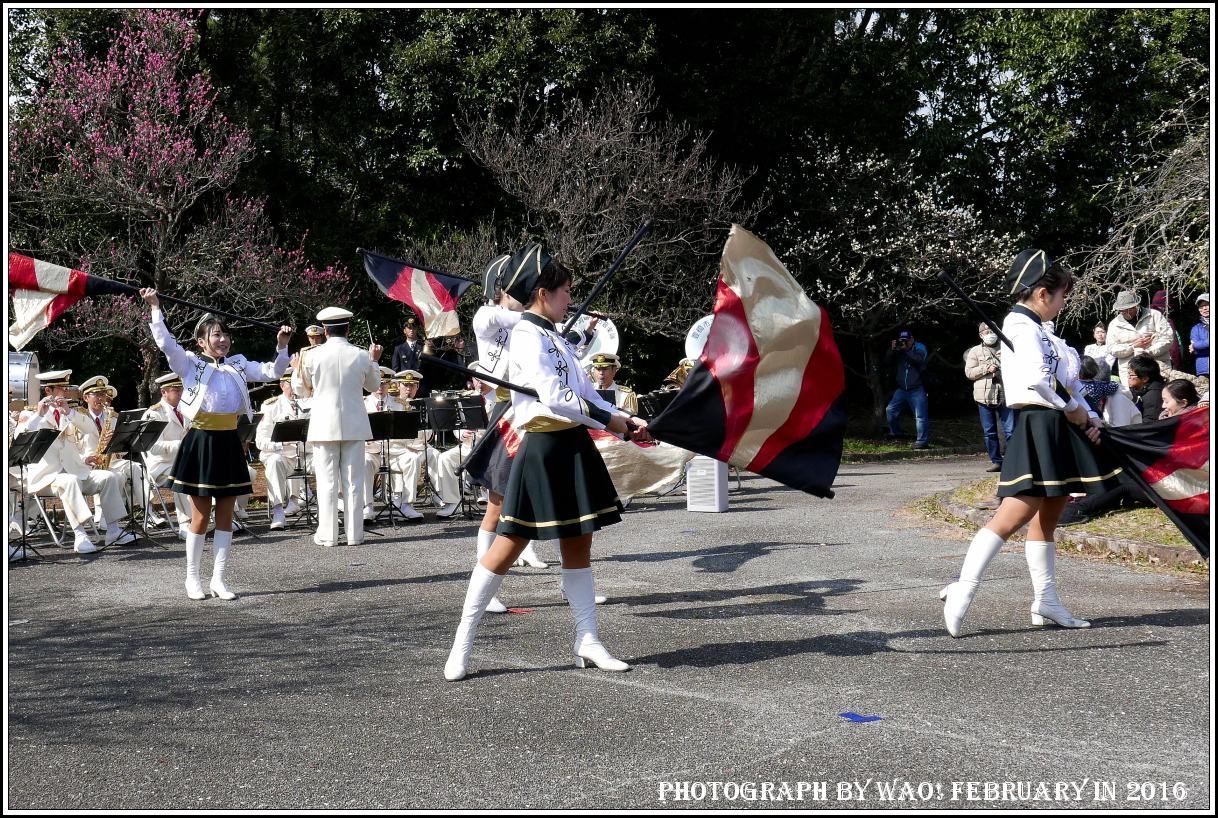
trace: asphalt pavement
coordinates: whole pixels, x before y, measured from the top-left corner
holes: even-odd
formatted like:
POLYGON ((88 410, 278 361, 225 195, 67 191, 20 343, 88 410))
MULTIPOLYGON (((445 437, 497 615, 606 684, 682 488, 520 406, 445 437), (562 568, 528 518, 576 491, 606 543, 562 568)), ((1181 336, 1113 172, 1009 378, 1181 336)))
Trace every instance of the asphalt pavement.
MULTIPOLYGON (((723 514, 687 512, 683 495, 636 499, 622 523, 599 532, 593 547, 602 641, 634 670, 620 674, 571 667, 572 618, 557 592, 558 569, 513 569, 499 596, 519 613, 485 616, 466 681, 447 683, 442 674, 474 555, 475 521, 428 521, 370 537, 363 547, 318 548, 303 527, 236 540, 227 579, 239 600, 191 602, 183 590, 184 548, 176 541, 81 556, 49 547, 44 560, 11 565, 7 574, 8 809, 501 809, 947 808, 1198 809, 1211 806, 1209 588, 1205 581, 1063 555, 1057 561, 1062 599, 1094 627, 1075 631, 1035 628, 1029 622, 1031 588, 1020 545, 1007 546, 991 566, 958 640, 945 634, 937 591, 955 576, 970 534, 921 520, 907 508, 918 498, 983 475, 982 458, 842 466, 834 500, 815 499, 748 475, 723 514)), ((553 544, 543 543, 542 558, 556 560, 553 544)))

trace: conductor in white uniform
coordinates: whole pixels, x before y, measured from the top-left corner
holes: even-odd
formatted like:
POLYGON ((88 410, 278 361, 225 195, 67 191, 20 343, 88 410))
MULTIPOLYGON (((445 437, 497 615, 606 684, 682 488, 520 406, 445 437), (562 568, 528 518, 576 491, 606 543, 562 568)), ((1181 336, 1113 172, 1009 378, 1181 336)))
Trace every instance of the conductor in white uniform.
POLYGON ((318 313, 317 318, 325 330, 326 342, 310 351, 301 364, 303 385, 312 390, 313 405, 307 439, 311 443, 317 487, 319 527, 314 537, 316 544, 333 547, 338 541, 337 499, 340 488, 346 498, 345 533, 347 545, 360 545, 363 540, 363 521, 358 504, 364 496, 364 442, 372 436, 363 393, 376 391, 381 378, 377 362, 383 350, 373 343, 367 351, 352 346, 346 338, 352 313, 341 308, 329 307, 318 313))

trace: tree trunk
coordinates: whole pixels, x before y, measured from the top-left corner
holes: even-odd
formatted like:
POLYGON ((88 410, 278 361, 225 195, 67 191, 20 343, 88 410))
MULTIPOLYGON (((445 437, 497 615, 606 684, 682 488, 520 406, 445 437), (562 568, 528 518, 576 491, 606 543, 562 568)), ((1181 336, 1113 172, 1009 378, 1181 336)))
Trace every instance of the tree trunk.
POLYGON ((159 399, 159 393, 154 395, 155 373, 160 355, 160 351, 154 346, 140 345, 140 352, 143 362, 143 378, 141 382, 137 400, 140 408, 148 407, 159 399))
POLYGON ((872 394, 873 404, 871 416, 873 433, 878 437, 883 435, 887 429, 885 409, 887 405, 888 397, 884 383, 884 361, 882 343, 877 344, 872 338, 866 338, 863 343, 868 385, 872 394))

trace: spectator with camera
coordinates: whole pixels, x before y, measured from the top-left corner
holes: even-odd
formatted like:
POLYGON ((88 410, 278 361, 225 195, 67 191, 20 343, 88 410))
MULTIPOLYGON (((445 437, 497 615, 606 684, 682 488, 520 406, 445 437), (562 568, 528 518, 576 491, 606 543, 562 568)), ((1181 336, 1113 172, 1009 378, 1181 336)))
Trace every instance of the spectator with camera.
POLYGON ((915 340, 911 331, 906 328, 892 341, 885 357, 886 364, 895 366, 896 388, 886 410, 890 436, 894 438, 904 437, 900 427, 900 416, 907 407, 914 413, 916 424, 916 439, 912 449, 929 449, 929 430, 928 399, 923 380, 928 354, 927 348, 915 340))
POLYGON ((1000 351, 997 334, 987 324, 981 323, 978 329, 981 343, 967 350, 964 355, 965 375, 973 384, 973 397, 978 409, 988 454, 992 464, 988 472, 1001 472, 1004 451, 1013 431, 1013 413, 1006 405, 1001 379, 1000 364, 1000 351), (1001 427, 1003 440, 998 440, 1001 427))

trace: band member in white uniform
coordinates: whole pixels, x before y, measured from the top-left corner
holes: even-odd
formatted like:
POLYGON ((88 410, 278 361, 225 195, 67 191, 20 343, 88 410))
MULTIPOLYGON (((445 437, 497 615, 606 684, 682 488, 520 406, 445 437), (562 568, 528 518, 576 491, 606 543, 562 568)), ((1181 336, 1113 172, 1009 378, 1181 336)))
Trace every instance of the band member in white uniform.
POLYGON ((123 531, 122 522, 128 514, 118 476, 111 471, 92 468, 97 459, 93 454, 82 456, 76 439, 79 432, 69 416, 77 411, 68 408, 67 397, 71 370, 58 370, 41 373, 37 377, 43 388, 44 396, 35 407, 28 408, 19 415, 14 434, 45 429, 59 430, 59 435, 42 458, 25 469, 25 492, 31 495, 48 488, 60 499, 74 536, 74 550, 78 553, 89 553, 96 550, 84 527, 92 517, 85 496, 97 495, 104 515, 110 523, 106 535, 106 545, 119 545, 135 540, 134 534, 123 531))
MULTIPOLYGON (((412 505, 417 501, 418 486, 422 475, 423 466, 427 459, 426 450, 430 432, 421 425, 415 438, 392 440, 390 447, 393 501, 398 507, 398 511, 409 521, 420 521, 425 516, 412 505)), ((413 368, 395 373, 393 383, 396 388, 395 405, 398 411, 417 411, 422 401, 416 398, 422 382, 422 374, 413 368)))
POLYGON ((304 330, 309 344, 296 353, 291 364, 293 389, 298 398, 306 399, 312 396, 301 380, 301 363, 308 353, 321 346, 325 341, 324 329, 318 325, 310 325, 304 330))
POLYGON ((363 393, 376 391, 381 381, 377 361, 384 350, 374 343, 365 351, 350 344, 346 337, 352 312, 331 306, 319 312, 317 318, 325 330, 326 342, 306 355, 302 364, 304 386, 312 390, 313 402, 307 439, 311 445, 317 485, 319 527, 314 536, 315 543, 328 547, 337 545, 339 536, 338 517, 338 493, 342 491, 348 511, 343 517, 347 545, 361 545, 364 539, 363 518, 355 506, 365 497, 365 443, 372 435, 363 393))
POLYGON ((297 399, 292 384, 295 379, 295 372, 290 368, 279 379, 281 394, 264 401, 259 411, 263 414, 254 438, 264 467, 264 476, 267 488, 267 499, 271 513, 270 530, 284 529, 287 515, 296 513, 300 506, 300 498, 292 493, 293 489, 305 493, 307 486, 289 486, 288 475, 296 471, 300 454, 304 454, 303 465, 306 472, 311 470, 312 458, 307 445, 296 441, 279 442, 271 440, 276 423, 307 417, 312 399, 297 399))
MULTIPOLYGON (((387 447, 384 440, 368 440, 365 446, 364 466, 365 470, 365 490, 363 516, 366 522, 372 520, 375 515, 375 478, 383 463, 384 452, 387 448, 391 469, 394 469, 394 459, 406 450, 401 440, 389 440, 387 447)), ((379 366, 380 380, 376 391, 364 398, 364 405, 369 415, 381 412, 402 411, 405 407, 397 400, 395 374, 391 367, 379 366)), ((389 490, 396 493, 399 489, 397 485, 398 479, 395 473, 389 490)), ((396 505, 399 501, 395 495, 392 501, 396 505)))
POLYGON ((616 382, 615 378, 621 367, 620 360, 617 355, 610 353, 595 353, 587 365, 589 377, 598 391, 612 391, 614 396, 614 405, 633 415, 638 414, 638 401, 637 396, 633 389, 616 382))
MULTIPOLYGON (((522 436, 513 462, 495 542, 474 568, 465 598, 462 615, 444 671, 446 680, 464 679, 478 622, 503 578, 530 538, 558 539, 562 559, 563 582, 575 622, 574 656, 577 668, 591 663, 603 670, 626 671, 630 666, 612 657, 599 640, 590 555, 593 531, 620 521, 621 508, 613 484, 585 427, 629 434, 628 415, 600 398, 580 367, 571 344, 559 335, 554 323, 565 318, 570 301, 570 273, 537 244, 523 249, 508 262, 502 280, 504 289, 529 308, 512 332, 510 382, 535 389, 539 397, 513 392, 514 427, 522 436)), ((634 420, 641 439, 648 440, 644 421, 634 420)))
POLYGON ((232 539, 234 509, 239 496, 251 494, 252 484, 237 426, 239 415, 253 420, 247 382, 274 381, 288 368, 288 344, 293 330, 284 324, 276 335, 277 356, 273 362, 259 363, 231 353, 232 340, 226 325, 213 315, 205 315, 195 327, 195 340, 199 353, 187 351, 174 338, 166 326, 156 289, 146 288, 139 292, 151 308, 150 327, 154 341, 168 360, 171 370, 183 379, 184 393, 178 407, 191 426, 181 443, 171 471, 171 490, 189 495, 192 508, 190 531, 186 543, 186 592, 190 599, 204 599, 199 572, 209 519, 214 505, 215 525, 213 537, 214 565, 208 592, 222 600, 236 599, 223 580, 232 539))
POLYGON ((1039 250, 1025 250, 1017 256, 1007 276, 1007 291, 1018 301, 1003 322, 1002 331, 1015 348, 1002 354, 1001 373, 1008 405, 1016 411, 1013 434, 1005 454, 997 490, 1002 502, 990 522, 973 537, 957 580, 942 590, 944 624, 952 637, 960 636, 962 623, 988 564, 1011 536, 1026 525, 1025 556, 1034 589, 1030 620, 1035 625, 1053 624, 1066 628, 1086 628, 1091 623, 1073 616, 1059 600, 1056 588, 1054 531, 1072 492, 1100 493, 1116 486, 1121 469, 1098 447, 1100 419, 1088 406, 1079 383, 1075 355, 1064 354, 1065 344, 1045 326, 1059 314, 1073 285, 1070 274, 1039 250))
MULTIPOLYGON (((109 384, 105 376, 93 376, 82 383, 81 390, 86 406, 84 411, 70 413, 70 419, 77 428, 78 434, 76 438, 80 447, 82 457, 98 453, 103 433, 111 434, 118 421, 118 413, 107 404, 109 384)), ((111 455, 106 469, 119 477, 126 507, 146 509, 147 493, 143 469, 140 464, 111 455), (134 480, 134 496, 131 488, 134 480)), ((104 530, 109 526, 103 516, 98 522, 99 528, 104 530)), ((151 521, 157 524, 162 521, 158 518, 151 521)))
MULTIPOLYGON (((168 486, 170 482, 169 472, 189 427, 185 417, 179 408, 183 390, 183 382, 177 374, 171 372, 157 378, 155 382, 160 390, 161 400, 147 409, 141 417, 145 420, 165 421, 166 425, 158 440, 145 454, 144 460, 150 481, 158 487, 168 486)), ((189 532, 191 508, 188 496, 179 492, 172 492, 179 538, 185 540, 189 532)))
MULTIPOLYGON (((460 508, 461 490, 458 474, 459 465, 469 454, 473 446, 484 435, 484 430, 474 430, 464 429, 460 431, 459 443, 446 450, 442 451, 432 446, 427 447, 427 458, 428 470, 436 491, 444 505, 437 513, 437 517, 447 519, 456 515, 460 508)), ((490 406, 494 404, 494 389, 489 385, 473 377, 472 381, 476 392, 462 395, 463 399, 481 394, 485 403, 488 396, 490 406)), ((468 368, 476 370, 481 370, 481 362, 472 362, 468 368)))

